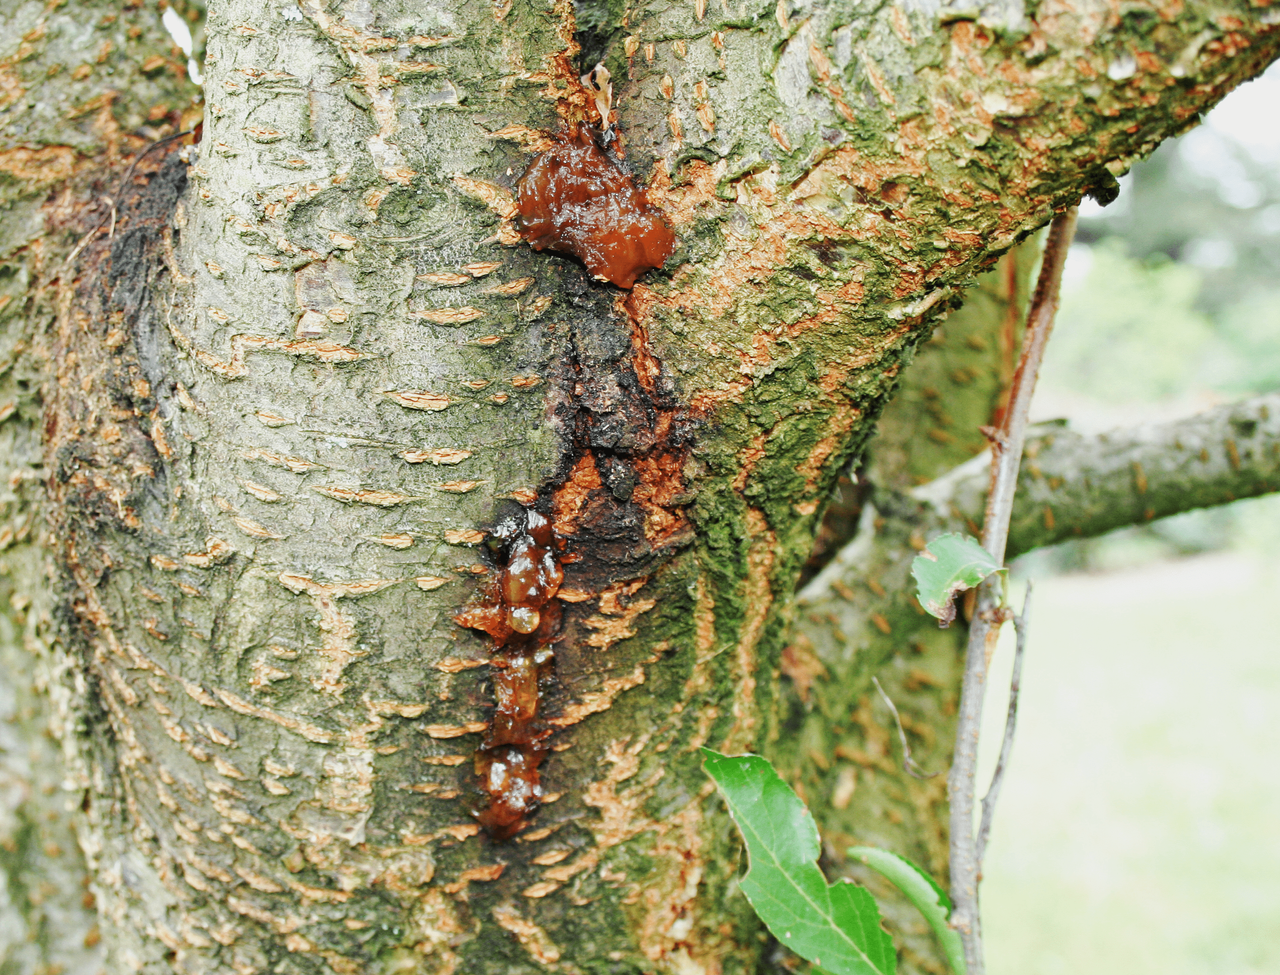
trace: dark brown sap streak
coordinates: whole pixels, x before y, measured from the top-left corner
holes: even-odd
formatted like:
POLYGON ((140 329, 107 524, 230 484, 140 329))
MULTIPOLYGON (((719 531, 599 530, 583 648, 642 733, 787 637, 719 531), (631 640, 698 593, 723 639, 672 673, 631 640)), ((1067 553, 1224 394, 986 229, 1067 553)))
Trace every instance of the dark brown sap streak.
MULTIPOLYGON (((531 508, 502 520, 490 535, 504 562, 499 572, 454 620, 463 626, 483 631, 490 636, 495 711, 474 762, 486 800, 473 814, 494 839, 508 839, 523 829, 544 797, 538 769, 546 755, 550 730, 539 714, 542 686, 552 679, 554 663, 551 645, 560 628, 561 602, 555 598, 565 575, 559 555, 562 546, 546 516, 531 508)), ((535 158, 518 183, 517 228, 536 250, 551 249, 577 256, 594 276, 629 289, 643 272, 661 266, 674 251, 676 239, 657 208, 650 205, 644 191, 598 146, 587 127, 573 126, 557 137, 555 145, 535 158)))

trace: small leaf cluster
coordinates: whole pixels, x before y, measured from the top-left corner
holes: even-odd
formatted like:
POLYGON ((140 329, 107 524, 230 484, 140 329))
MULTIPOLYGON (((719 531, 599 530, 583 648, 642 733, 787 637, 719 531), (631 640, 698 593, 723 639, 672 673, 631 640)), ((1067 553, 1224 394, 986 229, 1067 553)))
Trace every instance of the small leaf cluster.
MULTIPOLYGON (((759 917, 780 942, 828 975, 892 975, 896 969, 896 954, 889 934, 883 930, 879 911, 871 892, 844 878, 829 885, 818 864, 820 845, 817 827, 809 810, 766 760, 756 755, 729 757, 704 748, 704 767, 718 787, 745 842, 750 866, 739 884, 759 917)), ((847 852, 891 880, 923 914, 940 942, 956 975, 965 975, 963 953, 957 933, 947 925, 952 902, 930 876, 912 862, 891 852, 856 846, 847 852)))
POLYGON ((973 537, 959 533, 950 533, 935 537, 913 561, 912 573, 918 585, 917 597, 922 607, 946 626, 955 618, 954 598, 961 592, 976 587, 994 573, 1002 570, 1002 566, 973 537))

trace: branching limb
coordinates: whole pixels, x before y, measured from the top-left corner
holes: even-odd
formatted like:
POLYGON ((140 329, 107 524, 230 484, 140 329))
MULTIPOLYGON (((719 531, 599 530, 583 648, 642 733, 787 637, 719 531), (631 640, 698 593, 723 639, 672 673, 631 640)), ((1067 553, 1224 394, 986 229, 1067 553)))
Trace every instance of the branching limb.
POLYGON ((1022 665, 1025 651, 1029 608, 1032 588, 1029 582, 1022 611, 1013 621, 1017 636, 1005 729, 999 756, 988 791, 982 802, 982 813, 980 826, 977 834, 975 855, 980 876, 994 811, 1010 756, 1015 734, 1022 665))
MULTIPOLYGON (((964 942, 968 975, 983 975, 984 967, 978 905, 978 865, 973 832, 974 792, 978 740, 988 664, 1007 611, 1002 607, 999 588, 1001 581, 995 576, 980 588, 967 649, 953 764, 947 783, 950 802, 950 856, 952 923, 964 942)), ((1046 242, 1041 273, 1029 312, 1027 333, 1002 427, 992 434, 991 486, 988 492, 982 544, 998 563, 1003 561, 1032 393, 1053 323, 1063 267, 1075 226, 1076 208, 1071 208, 1055 217, 1046 242)))
MULTIPOLYGON (((1084 435, 1054 424, 1031 429, 1025 446, 1006 550, 1008 558, 1072 538, 1091 538, 1126 526, 1280 491, 1280 392, 1226 405, 1186 419, 1117 430, 1099 435, 1084 435)), ((988 479, 990 456, 984 453, 905 497, 880 493, 874 505, 865 506, 856 538, 846 541, 823 569, 797 596, 816 620, 835 612, 845 633, 858 631, 872 614, 892 614, 886 600, 865 587, 858 567, 870 562, 884 578, 907 578, 914 550, 901 550, 900 532, 874 529, 875 521, 899 523, 926 536, 964 529, 976 533, 988 479)), ((830 641, 811 620, 805 627, 816 647, 825 647, 830 641)))
MULTIPOLYGON (((1057 426, 1038 427, 1027 440, 1009 532, 1007 554, 1012 558, 1036 548, 1074 538, 1093 537, 1106 532, 1203 507, 1209 507, 1280 490, 1280 394, 1267 394, 1168 423, 1141 425, 1089 437, 1057 426)), ((912 493, 946 515, 973 521, 982 509, 989 456, 984 454, 912 493)))
MULTIPOLYGON (((1169 423, 1153 424, 1089 436, 1052 424, 1031 430, 1026 444, 1006 550, 1009 559, 1070 538, 1087 538, 1154 519, 1280 491, 1280 393, 1260 396, 1169 423)), ((796 623, 824 661, 838 658, 845 635, 877 632, 868 621, 876 615, 893 621, 905 609, 895 604, 895 585, 907 586, 913 550, 902 543, 911 531, 925 537, 956 530, 974 531, 983 506, 991 458, 985 453, 905 497, 882 493, 864 509, 856 537, 845 543, 822 571, 796 596, 804 611, 796 623), (878 595, 865 584, 866 565, 875 566, 874 576, 885 581, 886 595, 878 595)))
MULTIPOLYGON (((1028 430, 1005 554, 1010 560, 1038 548, 1077 538, 1089 538, 1161 518, 1280 491, 1280 392, 1231 403, 1188 418, 1086 435, 1052 422, 1028 430)), ((904 511, 877 494, 882 517, 904 516, 925 526, 926 535, 962 530, 977 534, 989 479, 990 453, 982 453, 935 480, 912 491, 909 496, 932 512, 904 511)), ((837 554, 803 591, 801 599, 812 604, 840 597, 827 589, 878 544, 874 532, 864 530, 858 539, 831 544, 837 554)))

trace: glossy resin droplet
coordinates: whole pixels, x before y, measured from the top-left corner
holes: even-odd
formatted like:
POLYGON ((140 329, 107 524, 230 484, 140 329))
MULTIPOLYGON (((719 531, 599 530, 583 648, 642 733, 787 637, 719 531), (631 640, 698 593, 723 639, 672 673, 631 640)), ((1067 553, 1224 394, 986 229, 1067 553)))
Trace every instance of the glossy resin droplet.
POLYGON ((541 685, 552 678, 554 663, 551 645, 560 627, 561 605, 555 597, 565 573, 558 557, 559 545, 548 518, 531 508, 505 520, 493 530, 492 539, 501 546, 504 566, 474 602, 454 618, 461 625, 486 632, 492 639, 490 664, 495 706, 489 727, 475 757, 475 769, 487 801, 473 812, 481 824, 494 839, 508 839, 524 827, 540 805, 543 791, 538 770, 547 752, 545 741, 551 731, 540 718, 541 685))
POLYGON ((623 288, 631 288, 639 276, 649 269, 661 267, 674 250, 676 238, 658 210, 649 203, 645 193, 597 144, 586 129, 575 126, 558 137, 557 145, 537 156, 518 183, 517 229, 535 249, 550 249, 579 257, 592 274, 623 288))

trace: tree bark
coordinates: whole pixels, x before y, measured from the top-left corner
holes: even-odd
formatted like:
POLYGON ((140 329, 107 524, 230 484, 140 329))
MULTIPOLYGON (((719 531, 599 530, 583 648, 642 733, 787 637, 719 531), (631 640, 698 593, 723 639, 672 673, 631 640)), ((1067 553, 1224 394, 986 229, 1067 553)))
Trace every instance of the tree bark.
MULTIPOLYGON (((4 579, 58 721, 79 836, 97 897, 108 972, 748 972, 770 963, 746 901, 733 892, 739 847, 701 771, 697 745, 770 753, 806 791, 861 817, 849 834, 893 844, 943 872, 942 779, 898 788, 889 777, 888 727, 855 697, 802 687, 808 657, 787 645, 793 592, 836 477, 864 447, 901 371, 973 274, 1266 65, 1280 49, 1280 28, 1265 9, 1139 5, 1121 17, 1104 4, 855 10, 852 5, 668 4, 632 11, 562 2, 272 6, 229 0, 208 11, 204 127, 197 147, 164 144, 140 158, 147 139, 185 126, 172 112, 192 91, 165 60, 154 8, 57 7, 6 62, 6 92, 40 90, 6 105, 4 168, 16 176, 4 237, 11 312, 9 455, 13 538, 4 579), (563 625, 537 706, 552 748, 541 768, 544 804, 513 842, 495 842, 477 827, 474 755, 494 710, 488 646, 452 619, 499 566, 486 534, 521 504, 549 514, 564 545, 563 625), (515 178, 561 124, 594 120, 594 98, 576 79, 599 56, 612 73, 623 157, 680 238, 675 257, 628 292, 590 279, 576 261, 523 246, 512 223, 515 178), (106 51, 109 79, 50 70, 106 51), (881 786, 851 782, 835 757, 887 772, 881 786)), ((911 633, 890 621, 913 609, 901 578, 878 584, 898 603, 860 666, 915 652, 889 693, 923 688, 932 701, 925 764, 945 765, 956 646, 921 619, 911 633)), ((932 946, 904 920, 906 969, 937 970, 932 946)), ((902 546, 919 530, 897 520, 902 546)))
POLYGON ((50 492, 43 461, 43 389, 52 377, 51 347, 59 268, 76 244, 68 224, 74 218, 84 225, 110 220, 109 198, 129 157, 154 137, 199 120, 198 89, 187 80, 183 58, 161 26, 155 7, 76 1, 49 5, 8 3, 0 7, 0 477, 0 646, 5 676, 0 779, 4 784, 0 815, 0 866, 4 903, 0 911, 0 968, 21 973, 98 972, 105 959, 96 892, 103 878, 91 871, 78 842, 95 843, 82 809, 88 777, 82 747, 99 707, 91 690, 93 676, 83 656, 65 638, 72 599, 59 568, 46 520, 50 492))

